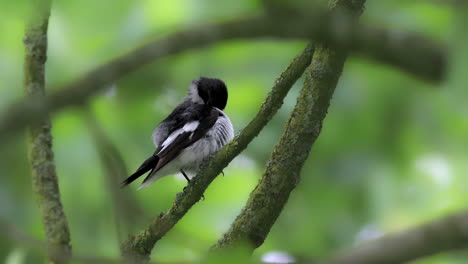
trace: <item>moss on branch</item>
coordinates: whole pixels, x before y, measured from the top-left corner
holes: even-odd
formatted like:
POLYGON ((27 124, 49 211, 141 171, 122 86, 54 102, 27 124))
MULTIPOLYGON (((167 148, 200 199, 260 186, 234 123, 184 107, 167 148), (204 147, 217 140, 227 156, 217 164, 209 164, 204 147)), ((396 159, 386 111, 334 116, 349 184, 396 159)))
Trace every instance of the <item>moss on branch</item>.
MULTIPOLYGON (((245 242, 255 248, 259 247, 264 241, 274 223, 282 211, 292 191, 300 181, 300 173, 303 165, 306 160, 314 142, 319 136, 331 99, 344 65, 347 55, 346 50, 332 48, 324 44, 317 44, 311 64, 305 72, 305 78, 303 87, 298 97, 296 105, 287 123, 284 133, 272 152, 262 177, 260 181, 250 195, 246 204, 229 229, 217 243, 213 249, 237 246, 245 242)), ((361 13, 365 0, 353 1, 353 5, 349 6, 349 1, 339 1, 331 1, 331 8, 335 12, 338 6, 341 10, 344 6, 355 17, 361 13)))
POLYGON ((226 146, 207 162, 205 162, 198 174, 188 185, 183 193, 177 194, 176 198, 170 209, 162 213, 144 230, 137 235, 130 237, 122 246, 122 250, 128 263, 145 263, 149 260, 149 256, 156 242, 164 236, 185 214, 194 204, 200 200, 204 192, 209 185, 215 178, 238 154, 244 150, 247 146, 260 132, 281 106, 284 98, 292 86, 303 73, 306 68, 310 63, 314 50, 312 45, 308 45, 302 53, 296 57, 288 67, 275 82, 272 89, 261 106, 259 111, 249 124, 226 146))
MULTIPOLYGON (((29 130, 30 141, 29 146, 29 155, 31 164, 33 188, 36 195, 45 230, 49 259, 51 263, 67 263, 71 255, 70 236, 67 222, 60 199, 60 195, 53 156, 52 145, 51 122, 47 117, 39 120, 34 120, 29 130)), ((45 65, 47 54, 47 36, 48 20, 50 13, 50 1, 46 1, 34 0, 32 4, 36 7, 35 12, 28 22, 25 33, 24 41, 25 49, 24 78, 24 86, 27 96, 31 101, 36 100, 41 100, 45 95, 45 65)))
POLYGON ((274 222, 280 214, 292 191, 300 181, 300 172, 313 144, 320 132, 323 120, 327 111, 331 97, 341 72, 345 55, 325 47, 321 46, 316 48, 311 66, 307 69, 303 88, 300 93, 297 103, 286 126, 285 131, 279 142, 274 148, 270 157, 264 173, 260 181, 251 194, 244 208, 228 230, 215 246, 217 248, 233 246, 246 241, 254 247, 258 247, 262 244, 274 222))

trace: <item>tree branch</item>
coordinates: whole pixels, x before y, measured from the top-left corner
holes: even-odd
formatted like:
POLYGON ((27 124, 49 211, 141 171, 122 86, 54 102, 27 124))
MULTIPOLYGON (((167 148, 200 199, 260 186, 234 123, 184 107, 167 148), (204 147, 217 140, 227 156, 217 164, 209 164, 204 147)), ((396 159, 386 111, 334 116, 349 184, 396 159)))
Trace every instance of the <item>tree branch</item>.
POLYGON ((340 254, 320 263, 327 264, 373 264, 377 263, 382 264, 405 263, 420 258, 451 250, 466 248, 468 245, 468 211, 464 211, 456 214, 439 219, 433 221, 398 233, 386 235, 380 238, 365 242, 356 248, 340 254))
POLYGON ((262 16, 241 19, 236 21, 190 28, 172 34, 157 40, 109 62, 91 71, 79 79, 65 86, 41 100, 25 100, 11 106, 0 119, 0 136, 11 134, 19 129, 24 128, 27 124, 43 118, 49 113, 70 106, 82 104, 97 92, 118 79, 157 59, 192 49, 204 47, 224 40, 261 38, 270 37, 288 39, 312 39, 332 44, 380 62, 396 66, 421 78, 436 82, 442 81, 446 71, 446 59, 445 48, 439 44, 425 37, 413 33, 392 31, 367 25, 360 25, 353 23, 351 19, 338 13, 332 14, 319 9, 305 15, 300 13, 274 17, 262 16))
MULTIPOLYGON (((51 121, 46 117, 36 121, 29 128, 30 135, 29 154, 32 172, 33 187, 36 194, 45 229, 49 258, 52 263, 67 263, 71 255, 70 236, 67 220, 62 207, 56 172, 53 158, 51 128, 51 121)), ((38 100, 43 100, 45 93, 45 65, 47 53, 47 36, 48 20, 50 13, 50 1, 35 0, 33 3, 36 12, 30 20, 26 28, 24 40, 25 50, 24 81, 24 87, 29 101, 38 100)))
POLYGON ((250 142, 254 139, 282 105, 284 98, 292 86, 302 74, 310 62, 314 51, 312 45, 308 45, 302 53, 294 59, 288 67, 275 82, 274 86, 268 95, 257 114, 253 119, 232 141, 209 160, 205 162, 195 178, 193 178, 185 189, 183 193, 177 194, 176 198, 170 209, 162 213, 144 230, 137 235, 131 237, 122 246, 125 257, 129 263, 144 263, 148 261, 150 253, 156 242, 164 236, 185 214, 201 197, 208 186, 221 171, 241 152, 245 149, 250 142))
POLYGON ((42 252, 45 252, 46 246, 44 242, 29 235, 25 233, 14 225, 5 220, 0 219, 0 233, 2 234, 2 238, 12 241, 14 241, 24 247, 36 249, 42 252))
POLYGON ((130 232, 130 228, 132 224, 141 223, 142 216, 145 216, 145 212, 138 205, 131 189, 127 188, 124 193, 120 187, 121 180, 129 175, 122 155, 107 135, 92 112, 91 108, 87 107, 85 110, 85 116, 89 131, 94 142, 95 147, 102 165, 105 176, 105 185, 109 194, 110 200, 112 204, 116 227, 118 242, 119 246, 130 232))
MULTIPOLYGON (((35 250, 42 254, 46 251, 46 243, 43 241, 29 235, 24 232, 16 226, 0 218, 0 234, 2 235, 2 239, 5 239, 16 242, 17 246, 24 247, 35 250)), ((98 264, 126 264, 120 259, 113 259, 105 257, 82 255, 75 254, 69 259, 77 263, 98 264)), ((189 262, 151 262, 151 264, 189 264, 189 262)))
MULTIPOLYGON (((311 65, 306 69, 304 84, 290 118, 287 123, 284 134, 274 148, 267 164, 266 169, 259 183, 250 195, 246 204, 229 229, 213 248, 216 249, 236 246, 246 242, 254 248, 259 247, 264 241, 274 223, 282 211, 284 206, 287 202, 290 194, 299 182, 301 169, 315 141, 318 137, 334 91, 340 77, 347 54, 346 50, 331 48, 322 44, 317 44, 311 65)), ((347 6, 350 1, 342 0, 331 0, 331 5, 334 13, 342 10, 345 6, 356 18, 362 11, 365 0, 353 1, 351 6, 347 6)))

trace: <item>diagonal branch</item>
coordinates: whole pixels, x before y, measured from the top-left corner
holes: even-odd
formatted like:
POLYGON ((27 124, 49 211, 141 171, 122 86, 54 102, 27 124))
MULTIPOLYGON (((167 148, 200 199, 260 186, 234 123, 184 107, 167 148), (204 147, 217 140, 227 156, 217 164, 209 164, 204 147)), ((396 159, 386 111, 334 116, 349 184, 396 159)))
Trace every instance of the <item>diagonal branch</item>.
POLYGON ((308 45, 302 53, 294 59, 288 67, 275 82, 274 86, 268 95, 257 114, 249 124, 226 146, 212 158, 202 166, 196 177, 189 183, 183 193, 179 193, 170 209, 162 213, 144 230, 137 235, 132 237, 122 245, 124 256, 129 263, 145 263, 149 260, 149 256, 156 242, 162 238, 185 214, 195 203, 199 201, 207 187, 214 179, 238 154, 244 150, 247 146, 260 132, 281 106, 284 98, 292 86, 302 74, 306 68, 310 63, 314 50, 312 45, 308 45))
MULTIPOLYGON (((257 248, 263 243, 273 225, 285 206, 292 191, 300 181, 300 173, 303 165, 306 160, 313 145, 319 135, 334 91, 340 77, 347 54, 346 50, 333 48, 322 44, 317 44, 311 64, 305 72, 305 78, 303 87, 298 97, 296 105, 287 123, 284 133, 272 152, 263 175, 260 181, 250 195, 246 204, 229 229, 213 248, 216 249, 236 246, 246 242, 250 247, 257 248)), ((353 5, 346 9, 355 17, 362 12, 365 0, 353 1, 353 5)), ((345 0, 331 0, 333 12, 341 11, 350 2, 345 0)))
MULTIPOLYGON (((29 153, 32 175, 33 188, 35 192, 45 228, 46 238, 49 258, 52 263, 67 263, 71 255, 70 234, 66 217, 62 207, 57 177, 54 163, 52 147, 51 122, 47 117, 39 120, 35 120, 34 125, 31 125, 29 130, 30 134, 29 153)), ((24 79, 24 87, 29 100, 42 100, 45 95, 45 65, 47 54, 47 36, 48 20, 50 13, 50 1, 33 0, 33 4, 36 9, 36 13, 31 18, 26 28, 24 40, 25 50, 24 79)))
POLYGON ((354 23, 351 18, 338 13, 332 14, 321 9, 317 9, 305 15, 293 14, 276 17, 262 16, 240 19, 235 21, 190 28, 172 34, 157 40, 109 62, 91 71, 79 79, 65 86, 41 100, 24 100, 13 105, 5 111, 4 115, 0 117, 0 136, 5 136, 25 127, 29 123, 42 119, 50 112, 54 112, 69 106, 80 105, 88 100, 99 91, 113 82, 147 64, 163 57, 189 50, 208 46, 224 40, 241 39, 275 38, 288 39, 312 39, 332 44, 381 63, 390 64, 424 79, 435 82, 443 80, 446 70, 446 49, 441 45, 423 36, 407 32, 400 32, 354 23))
POLYGON ((456 250, 468 247, 468 211, 464 211, 459 213, 444 217, 416 227, 397 233, 385 235, 383 237, 366 242, 354 249, 349 250, 320 263, 327 264, 372 264, 377 263, 381 264, 404 263, 450 250, 456 250))
POLYGON ((331 61, 327 59, 330 53, 328 49, 317 46, 311 66, 306 71, 304 85, 298 97, 297 103, 286 126, 285 131, 279 142, 274 148, 269 160, 262 178, 250 195, 246 204, 229 229, 213 248, 221 248, 234 246, 246 242, 255 248, 262 244, 287 201, 291 192, 300 181, 300 172, 313 144, 318 136, 334 89, 341 71, 344 61, 344 54, 336 54, 338 58, 331 56, 331 61), (320 79, 317 75, 322 75, 320 79))
POLYGON ((138 205, 133 195, 132 190, 128 188, 126 192, 122 192, 120 188, 121 179, 126 177, 128 175, 128 171, 125 165, 122 155, 107 135, 92 112, 92 109, 89 107, 85 109, 85 116, 89 131, 93 139, 96 150, 103 168, 103 171, 105 175, 105 185, 108 191, 112 204, 116 227, 118 242, 119 245, 129 233, 130 228, 132 224, 139 223, 145 214, 141 208, 138 205))

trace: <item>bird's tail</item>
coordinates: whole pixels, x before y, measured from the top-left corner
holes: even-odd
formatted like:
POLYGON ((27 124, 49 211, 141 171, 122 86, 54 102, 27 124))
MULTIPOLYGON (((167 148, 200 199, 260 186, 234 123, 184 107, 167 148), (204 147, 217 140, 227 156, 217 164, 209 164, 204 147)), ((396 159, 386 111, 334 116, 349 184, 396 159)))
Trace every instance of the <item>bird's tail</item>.
POLYGON ((145 161, 143 163, 137 170, 136 172, 131 175, 125 180, 120 184, 122 188, 126 186, 144 174, 149 171, 153 172, 159 160, 159 157, 153 155, 145 161))

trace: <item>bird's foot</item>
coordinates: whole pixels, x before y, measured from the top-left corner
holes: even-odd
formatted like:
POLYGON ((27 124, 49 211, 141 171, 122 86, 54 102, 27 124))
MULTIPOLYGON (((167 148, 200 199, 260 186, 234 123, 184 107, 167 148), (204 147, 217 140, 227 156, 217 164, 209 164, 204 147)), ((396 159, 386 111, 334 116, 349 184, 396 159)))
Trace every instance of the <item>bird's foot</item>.
POLYGON ((225 175, 224 171, 221 171, 222 176, 224 177, 225 175))

